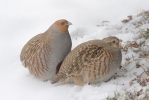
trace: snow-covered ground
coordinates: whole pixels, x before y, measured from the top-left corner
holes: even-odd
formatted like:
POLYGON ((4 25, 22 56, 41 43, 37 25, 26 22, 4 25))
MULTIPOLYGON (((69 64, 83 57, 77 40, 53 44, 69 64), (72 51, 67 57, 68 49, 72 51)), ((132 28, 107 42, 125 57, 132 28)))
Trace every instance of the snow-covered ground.
POLYGON ((0 100, 101 100, 114 97, 120 100, 126 99, 126 97, 131 98, 135 100, 144 96, 149 93, 149 77, 147 76, 148 72, 149 64, 146 62, 149 62, 147 49, 149 44, 149 39, 147 38, 149 31, 147 28, 149 28, 149 15, 143 13, 139 14, 145 10, 149 10, 149 0, 83 0, 19 0, 0 0, 0 48, 0 100), (123 56, 122 67, 114 78, 108 82, 99 83, 94 85, 90 85, 78 86, 74 84, 70 83, 65 84, 53 85, 49 81, 43 82, 30 75, 27 69, 24 68, 21 64, 19 57, 22 48, 27 41, 36 34, 41 33, 48 29, 51 24, 58 19, 66 19, 74 24, 68 29, 72 38, 73 48, 82 42, 87 41, 93 39, 101 39, 105 37, 113 35, 123 40, 122 45, 122 50, 123 56), (121 21, 125 19, 129 19, 127 15, 132 15, 132 19, 125 23, 121 21), (140 73, 145 72, 142 74, 140 73))

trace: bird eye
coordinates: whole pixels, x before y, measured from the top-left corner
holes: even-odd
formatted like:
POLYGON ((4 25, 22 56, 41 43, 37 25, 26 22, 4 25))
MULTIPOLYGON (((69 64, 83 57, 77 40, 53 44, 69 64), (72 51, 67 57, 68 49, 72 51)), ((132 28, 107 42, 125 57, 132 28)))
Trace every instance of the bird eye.
POLYGON ((115 41, 112 42, 115 43, 115 41))
POLYGON ((64 23, 61 23, 61 25, 64 25, 64 23))

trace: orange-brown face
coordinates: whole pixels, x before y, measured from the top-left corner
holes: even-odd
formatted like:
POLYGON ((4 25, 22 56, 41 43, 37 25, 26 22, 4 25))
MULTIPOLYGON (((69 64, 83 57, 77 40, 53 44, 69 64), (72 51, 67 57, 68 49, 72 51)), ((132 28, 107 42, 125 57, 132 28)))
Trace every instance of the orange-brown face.
POLYGON ((71 23, 66 20, 62 19, 63 20, 59 20, 54 23, 54 24, 58 26, 59 31, 64 32, 68 32, 68 29, 69 25, 73 25, 71 23))

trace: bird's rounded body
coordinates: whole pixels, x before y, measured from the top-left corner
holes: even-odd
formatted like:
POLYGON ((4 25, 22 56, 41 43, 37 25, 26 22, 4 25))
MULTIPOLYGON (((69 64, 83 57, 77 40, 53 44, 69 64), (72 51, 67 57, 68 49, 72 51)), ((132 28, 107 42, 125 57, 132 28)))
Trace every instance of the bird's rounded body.
POLYGON ((74 83, 79 85, 83 85, 86 83, 95 83, 103 81, 107 81, 114 75, 116 71, 120 66, 122 57, 121 52, 121 51, 118 47, 110 45, 104 41, 102 40, 92 40, 81 44, 72 50, 67 56, 63 62, 58 74, 57 73, 57 77, 52 81, 52 83, 65 82, 74 82, 74 83))
POLYGON ((60 30, 58 25, 63 22, 65 24, 67 24, 67 22, 66 20, 58 20, 45 32, 37 35, 30 39, 23 48, 21 53, 20 58, 24 66, 28 68, 31 74, 35 75, 34 76, 39 78, 43 80, 52 80, 56 74, 56 68, 61 61, 63 61, 63 60, 71 50, 71 45, 72 45, 70 36, 68 30, 68 25, 65 26, 64 29, 60 27, 61 28, 60 30))

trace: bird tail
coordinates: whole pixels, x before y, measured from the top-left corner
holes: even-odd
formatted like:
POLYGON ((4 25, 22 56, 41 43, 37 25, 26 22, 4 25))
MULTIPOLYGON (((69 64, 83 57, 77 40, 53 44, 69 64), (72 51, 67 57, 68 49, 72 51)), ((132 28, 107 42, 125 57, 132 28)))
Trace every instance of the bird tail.
POLYGON ((60 82, 64 82, 66 78, 66 76, 64 75, 60 75, 62 76, 57 75, 56 78, 53 79, 51 83, 52 84, 59 83, 60 82))

